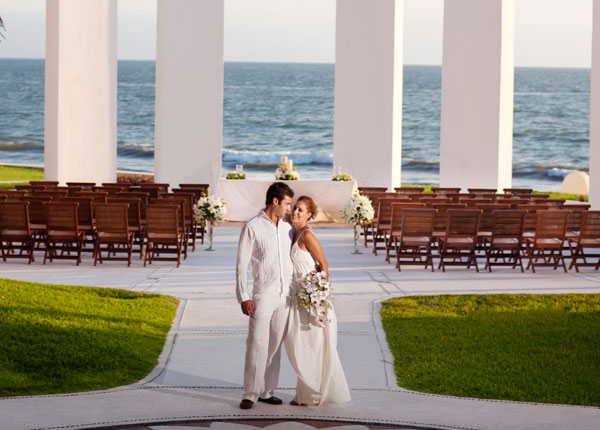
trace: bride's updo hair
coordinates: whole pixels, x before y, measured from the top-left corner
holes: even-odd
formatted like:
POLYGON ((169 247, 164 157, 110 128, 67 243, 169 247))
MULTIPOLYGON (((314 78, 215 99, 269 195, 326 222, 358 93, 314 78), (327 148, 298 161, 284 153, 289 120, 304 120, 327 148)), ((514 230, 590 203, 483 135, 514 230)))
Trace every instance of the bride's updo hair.
POLYGON ((309 220, 312 220, 316 218, 318 210, 318 207, 316 203, 311 197, 302 195, 298 198, 297 202, 301 201, 305 203, 309 212, 311 213, 309 220))

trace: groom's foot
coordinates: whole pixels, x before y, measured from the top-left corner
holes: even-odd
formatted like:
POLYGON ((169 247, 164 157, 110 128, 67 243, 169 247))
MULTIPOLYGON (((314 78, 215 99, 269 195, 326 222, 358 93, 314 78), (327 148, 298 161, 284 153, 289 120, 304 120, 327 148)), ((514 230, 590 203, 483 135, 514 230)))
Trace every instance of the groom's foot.
POLYGON ((280 405, 284 402, 282 400, 274 396, 272 396, 266 399, 264 399, 259 397, 258 400, 260 402, 269 403, 267 404, 276 405, 280 405))
POLYGON ((240 409, 250 409, 254 406, 252 405, 255 403, 248 399, 243 399, 239 405, 240 409))

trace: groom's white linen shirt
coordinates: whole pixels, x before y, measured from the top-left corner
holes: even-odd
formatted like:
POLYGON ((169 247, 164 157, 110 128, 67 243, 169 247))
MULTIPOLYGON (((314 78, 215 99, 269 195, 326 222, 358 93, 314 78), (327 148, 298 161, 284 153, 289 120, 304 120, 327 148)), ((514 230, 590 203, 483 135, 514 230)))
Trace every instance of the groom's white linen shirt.
POLYGON ((293 270, 290 255, 292 243, 292 227, 287 221, 280 219, 277 225, 262 210, 259 214, 247 222, 242 228, 239 241, 236 271, 236 288, 237 298, 240 303, 252 299, 259 294, 280 294, 289 295, 291 291, 292 275, 293 270), (248 266, 251 262, 254 282, 251 294, 248 284, 248 266))

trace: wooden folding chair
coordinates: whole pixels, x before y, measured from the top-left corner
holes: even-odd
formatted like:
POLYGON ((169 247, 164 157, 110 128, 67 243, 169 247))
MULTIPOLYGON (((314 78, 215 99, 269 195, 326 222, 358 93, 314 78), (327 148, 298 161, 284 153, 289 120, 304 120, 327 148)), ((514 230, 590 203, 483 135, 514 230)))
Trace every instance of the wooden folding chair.
POLYGON ((460 193, 461 189, 461 187, 431 187, 432 194, 433 193, 443 194, 454 193, 460 193))
POLYGON ((537 222, 537 211, 546 210, 550 209, 549 205, 539 205, 528 204, 524 205, 518 205, 518 210, 525 210, 526 212, 524 219, 523 226, 523 235, 524 239, 531 238, 535 235, 535 233, 537 222))
POLYGON ((421 197, 418 201, 421 203, 425 203, 428 207, 432 207, 433 204, 451 204, 453 199, 449 198, 443 197, 443 194, 437 197, 421 197))
POLYGON ((170 261, 177 261, 177 268, 180 265, 183 242, 183 235, 179 226, 179 220, 180 218, 178 205, 166 205, 152 204, 147 206, 146 211, 146 225, 145 229, 146 237, 146 249, 144 261, 144 267, 148 261, 151 264, 153 260, 170 261), (160 254, 176 254, 176 257, 160 257, 160 254))
POLYGON ((523 273, 522 257, 521 253, 523 240, 523 222, 526 212, 523 210, 498 209, 492 211, 493 220, 491 230, 491 235, 485 238, 486 245, 485 249, 486 263, 485 268, 492 273, 492 266, 510 266, 514 269, 518 265, 523 273))
POLYGON ((497 189, 495 188, 468 188, 467 191, 471 194, 479 194, 490 193, 494 194, 497 193, 497 189))
POLYGON ((27 258, 30 265, 34 258, 34 243, 30 228, 29 221, 28 202, 7 201, 5 202, 0 202, 0 252, 4 262, 8 258, 27 258))
POLYGON ((477 209, 448 209, 448 216, 447 226, 445 236, 439 239, 440 244, 439 249, 440 262, 438 268, 442 268, 445 273, 445 266, 452 265, 466 265, 468 270, 473 264, 479 272, 475 251, 477 240, 478 225, 481 211, 477 209), (453 261, 446 261, 449 259, 453 261))
POLYGON ((81 261, 81 253, 83 241, 83 231, 79 229, 78 220, 78 203, 70 202, 49 202, 44 204, 46 211, 46 223, 47 227, 46 238, 46 245, 43 264, 49 259, 51 263, 55 259, 75 259, 78 266, 81 261), (75 252, 75 256, 70 254, 75 252))
POLYGON ((7 201, 7 196, 5 195, 0 194, 0 202, 7 201))
POLYGON ((186 219, 188 218, 186 199, 184 198, 165 198, 162 197, 158 198, 151 198, 151 204, 172 205, 176 205, 179 209, 179 228, 183 238, 183 251, 184 261, 187 257, 188 242, 187 239, 188 232, 186 223, 186 219))
POLYGON ((22 200, 29 202, 29 218, 31 234, 34 242, 34 249, 41 249, 45 246, 47 225, 46 227, 46 210, 43 204, 52 201, 52 197, 46 196, 25 196, 22 200))
POLYGON ((128 209, 129 205, 126 203, 95 203, 93 206, 95 216, 96 240, 94 251, 94 267, 99 259, 101 265, 104 260, 127 261, 129 267, 131 264, 131 258, 134 236, 133 232, 129 232, 128 219, 128 209), (116 257, 115 254, 124 252, 128 257, 116 257), (106 251, 106 257, 102 256, 102 251, 106 251))
POLYGON ((91 191, 94 186, 96 186, 96 182, 68 182, 65 184, 69 187, 73 186, 74 187, 81 187, 83 191, 84 190, 91 191))
POLYGON ((52 190, 47 189, 43 190, 35 190, 33 195, 38 196, 47 196, 51 197, 55 199, 63 198, 68 196, 68 191, 66 190, 52 190))
POLYGON ((479 204, 475 205, 475 208, 481 210, 480 220, 478 230, 478 241, 476 249, 478 251, 482 251, 485 255, 485 249, 489 242, 484 239, 491 237, 494 223, 495 221, 494 211, 501 210, 510 209, 510 205, 504 204, 491 203, 489 204, 479 204))
POLYGON ((30 180, 29 183, 31 185, 40 185, 45 187, 54 186, 58 186, 59 182, 58 181, 54 181, 30 180))
POLYGON ((109 198, 107 203, 119 203, 128 204, 128 227, 130 232, 133 233, 135 246, 136 241, 139 246, 139 255, 141 259, 143 256, 144 236, 145 238, 144 229, 141 220, 141 208, 142 206, 140 198, 109 198))
POLYGON ((185 216, 185 227, 187 234, 188 245, 192 245, 192 252, 195 251, 196 233, 197 233, 198 225, 193 215, 194 213, 194 193, 188 193, 178 192, 176 193, 166 193, 161 196, 161 198, 166 199, 185 199, 185 205, 186 207, 184 212, 185 216))
POLYGON ((397 197, 396 193, 390 193, 378 191, 367 191, 363 193, 371 202, 372 206, 374 210, 374 215, 372 219, 370 224, 363 224, 363 229, 362 233, 364 237, 364 246, 367 247, 368 243, 372 242, 374 235, 375 227, 377 223, 379 206, 378 205, 378 199, 385 197, 397 197), (369 240, 369 234, 372 237, 369 240))
POLYGON ((489 198, 482 198, 474 197, 472 198, 460 198, 459 202, 462 203, 466 204, 467 208, 471 209, 475 209, 477 205, 484 204, 492 204, 494 203, 493 199, 489 198))
POLYGON ((430 206, 435 210, 435 214, 433 232, 433 244, 434 246, 438 243, 437 239, 444 237, 447 225, 448 210, 453 209, 465 209, 466 205, 463 203, 435 203, 430 206))
MULTIPOLYGON (((366 193, 375 192, 387 192, 387 187, 358 187, 358 190, 364 194, 366 193)), ((186 184, 180 184, 180 187, 185 188, 182 186, 186 184)))
POLYGON ((57 201, 78 203, 78 222, 79 228, 83 233, 82 252, 92 252, 93 254, 95 248, 96 234, 94 226, 94 217, 92 207, 93 201, 92 197, 71 196, 57 200, 57 201), (89 248, 85 246, 89 244, 89 248))
POLYGON ((400 231, 392 236, 394 244, 396 256, 396 268, 401 272, 401 265, 424 265, 425 270, 430 265, 433 273, 434 269, 432 252, 433 230, 435 215, 435 209, 425 208, 402 208, 402 222, 400 231))
POLYGON ((394 190, 397 193, 423 193, 425 189, 424 187, 400 186, 402 187, 395 187, 394 190))
POLYGON ((81 192, 77 192, 75 193, 75 197, 82 197, 91 198, 93 203, 105 203, 107 202, 108 194, 107 192, 97 191, 85 191, 81 192))
POLYGON ((504 193, 509 194, 517 195, 522 194, 531 194, 533 191, 533 189, 523 188, 505 188, 503 189, 504 193))
POLYGON ((0 195, 1 195, 6 197, 6 201, 22 201, 22 198, 26 196, 27 195, 27 191, 21 190, 0 190, 0 195))
POLYGON ((378 250, 388 250, 389 236, 391 232, 392 210, 392 204, 395 203, 409 202, 409 200, 404 198, 385 197, 378 200, 378 215, 377 220, 373 228, 373 252, 376 256, 378 250), (378 245, 382 243, 382 247, 378 245))
POLYGON ((555 270, 561 264, 565 272, 567 272, 563 251, 566 233, 566 227, 569 214, 569 211, 559 210, 541 210, 536 212, 536 227, 534 237, 526 237, 527 255, 529 260, 527 269, 531 268, 534 274, 536 266, 541 267, 553 267, 555 270), (542 260, 541 264, 538 260, 542 260))
POLYGON ((569 269, 573 267, 579 272, 579 267, 594 267, 597 271, 600 267, 600 253, 594 253, 584 252, 588 249, 600 249, 600 211, 583 211, 581 214, 581 224, 578 236, 569 238, 568 241, 571 254, 571 262, 569 269), (598 258, 597 263, 588 262, 587 259, 598 258), (584 263, 577 263, 581 259, 584 263))
POLYGON ((395 235, 399 236, 401 231, 402 221, 402 212, 403 208, 424 208, 427 206, 423 203, 416 203, 410 200, 406 201, 395 202, 391 204, 391 221, 390 232, 387 237, 386 246, 386 257, 385 261, 390 263, 390 258, 395 256, 391 254, 391 250, 395 250, 395 247, 393 243, 393 236, 395 235))

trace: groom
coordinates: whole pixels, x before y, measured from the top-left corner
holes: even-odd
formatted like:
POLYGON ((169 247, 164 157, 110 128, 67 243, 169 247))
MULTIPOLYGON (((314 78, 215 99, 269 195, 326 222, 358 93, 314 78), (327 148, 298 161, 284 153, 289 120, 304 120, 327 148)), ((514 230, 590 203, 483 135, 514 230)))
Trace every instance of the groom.
POLYGON ((281 346, 288 318, 292 279, 292 265, 290 255, 293 238, 292 226, 284 219, 289 212, 294 193, 289 186, 282 182, 275 182, 268 188, 266 196, 266 207, 242 227, 239 242, 236 272, 236 292, 243 313, 250 317, 246 349, 244 376, 244 390, 239 408, 250 409, 257 400, 266 403, 276 405, 282 404, 282 400, 272 395, 278 382, 280 367, 281 346), (251 261, 254 281, 252 291, 249 290, 247 271, 251 261))

